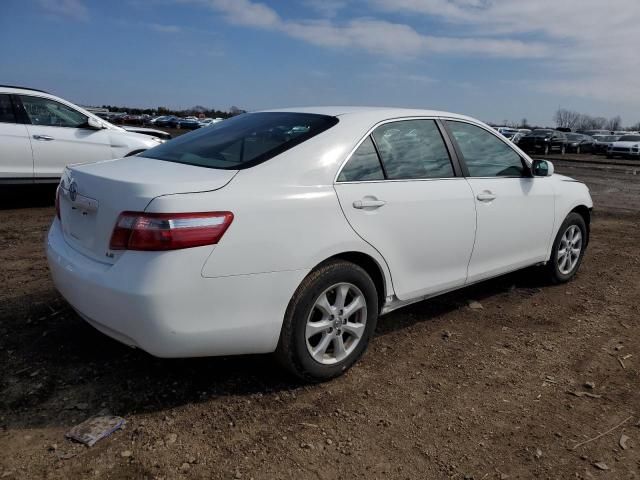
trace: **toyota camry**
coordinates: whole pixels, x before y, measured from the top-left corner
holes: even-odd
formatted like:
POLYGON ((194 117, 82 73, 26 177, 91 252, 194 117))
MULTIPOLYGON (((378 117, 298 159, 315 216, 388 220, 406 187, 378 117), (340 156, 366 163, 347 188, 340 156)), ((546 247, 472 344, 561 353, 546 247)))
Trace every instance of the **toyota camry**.
POLYGON ((467 116, 427 110, 350 107, 319 107, 247 113, 169 141, 136 156, 66 167, 57 192, 55 216, 47 238, 48 259, 55 286, 82 318, 106 335, 160 357, 186 357, 274 352, 285 367, 306 381, 323 381, 339 375, 355 363, 367 348, 379 316, 406 305, 525 267, 540 266, 552 282, 567 282, 577 273, 587 246, 592 202, 585 184, 555 173, 551 162, 531 159, 515 145, 483 123, 467 116))

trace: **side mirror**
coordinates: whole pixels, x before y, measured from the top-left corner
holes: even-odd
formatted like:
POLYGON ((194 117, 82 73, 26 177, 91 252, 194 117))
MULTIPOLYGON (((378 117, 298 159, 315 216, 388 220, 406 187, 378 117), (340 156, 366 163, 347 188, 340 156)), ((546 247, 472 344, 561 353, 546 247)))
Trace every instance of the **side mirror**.
POLYGON ((554 173, 554 167, 552 162, 545 160, 534 160, 531 168, 533 176, 543 177, 552 176, 554 173))
POLYGON ((91 129, 100 130, 104 128, 102 123, 99 121, 91 117, 88 117, 86 126, 91 129))

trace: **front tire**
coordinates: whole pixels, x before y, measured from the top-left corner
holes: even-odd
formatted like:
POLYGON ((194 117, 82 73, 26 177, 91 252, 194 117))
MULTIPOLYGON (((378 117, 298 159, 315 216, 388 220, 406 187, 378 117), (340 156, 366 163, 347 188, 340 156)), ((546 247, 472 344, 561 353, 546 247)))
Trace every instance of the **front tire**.
POLYGON ((588 232, 584 218, 576 212, 572 212, 566 218, 559 230, 554 242, 550 259, 547 265, 549 276, 552 283, 565 283, 572 279, 575 275, 580 267, 588 240, 588 232))
POLYGON ((549 145, 545 145, 543 151, 544 155, 549 155, 550 151, 550 149, 549 145))
POLYGON ((565 155, 566 151, 566 147, 563 145, 561 148, 560 153, 562 156, 565 155))
POLYGON ((363 354, 375 329, 378 315, 378 297, 375 285, 365 270, 351 262, 336 260, 320 265, 305 278, 292 297, 286 312, 276 353, 277 360, 288 370, 300 379, 309 382, 322 382, 339 376, 351 367, 363 354))

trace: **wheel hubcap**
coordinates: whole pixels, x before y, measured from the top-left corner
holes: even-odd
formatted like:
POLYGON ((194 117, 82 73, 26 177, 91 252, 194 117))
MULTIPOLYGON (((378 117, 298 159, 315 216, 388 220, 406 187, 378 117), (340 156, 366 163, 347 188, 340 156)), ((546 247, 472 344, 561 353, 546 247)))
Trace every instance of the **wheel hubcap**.
POLYGON ((564 275, 571 273, 577 265, 580 255, 582 247, 582 234, 580 228, 576 225, 569 226, 561 238, 557 254, 557 263, 559 271, 564 275))
POLYGON ((338 363, 348 357, 355 349, 359 343, 364 333, 367 316, 367 310, 365 298, 361 291, 355 285, 348 283, 338 283, 323 292, 316 300, 307 319, 305 335, 307 348, 311 356, 318 362, 326 365, 338 363))

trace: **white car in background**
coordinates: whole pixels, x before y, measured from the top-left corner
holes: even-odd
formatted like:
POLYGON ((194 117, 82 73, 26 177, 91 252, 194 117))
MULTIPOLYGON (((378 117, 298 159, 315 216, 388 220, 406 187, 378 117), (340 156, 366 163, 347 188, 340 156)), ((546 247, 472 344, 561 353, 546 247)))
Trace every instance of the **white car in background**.
POLYGON ((156 137, 127 131, 108 122, 74 104, 42 91, 18 87, 0 86, 0 183, 28 183, 59 182, 65 166, 69 164, 119 158, 136 154, 160 144, 164 141, 156 137))
POLYGON ((627 135, 621 136, 618 140, 613 142, 608 145, 606 153, 607 158, 613 158, 619 156, 625 158, 631 158, 640 159, 640 135, 634 134, 636 135, 627 135))
POLYGON ((525 267, 542 264, 553 282, 566 282, 576 274, 587 246, 592 202, 585 184, 554 173, 552 163, 531 158, 487 125, 467 116, 424 110, 344 107, 320 107, 244 114, 175 139, 135 157, 67 167, 57 191, 57 214, 48 233, 47 255, 55 286, 82 318, 107 335, 160 357, 184 357, 274 352, 291 372, 311 382, 339 376, 364 353, 379 316, 414 302, 525 267))
POLYGON ((200 121, 201 128, 202 127, 206 127, 214 125, 224 120, 224 119, 219 117, 217 118, 206 118, 200 121))

